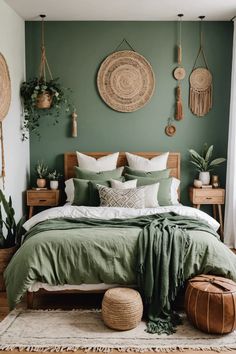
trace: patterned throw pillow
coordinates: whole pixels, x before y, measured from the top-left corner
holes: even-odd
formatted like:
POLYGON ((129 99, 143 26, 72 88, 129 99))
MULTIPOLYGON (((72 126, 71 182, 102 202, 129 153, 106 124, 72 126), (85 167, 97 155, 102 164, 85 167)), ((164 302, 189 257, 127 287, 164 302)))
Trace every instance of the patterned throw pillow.
POLYGON ((97 187, 99 192, 100 202, 100 206, 107 207, 113 207, 136 208, 144 208, 145 206, 145 194, 143 189, 138 189, 134 188, 130 189, 115 189, 106 187, 98 184, 97 187))

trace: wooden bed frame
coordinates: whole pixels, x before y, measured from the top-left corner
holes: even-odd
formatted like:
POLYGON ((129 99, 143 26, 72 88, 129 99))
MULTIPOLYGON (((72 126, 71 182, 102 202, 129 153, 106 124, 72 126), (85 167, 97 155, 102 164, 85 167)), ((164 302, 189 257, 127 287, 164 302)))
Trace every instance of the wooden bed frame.
MULTIPOLYGON (((77 157, 75 152, 68 152, 64 154, 64 172, 65 180, 75 177, 74 170, 74 166, 78 166, 77 157)), ((76 290, 49 291, 40 288, 37 292, 27 292, 27 308, 33 308, 34 294, 46 294, 51 293, 49 294, 68 293, 87 293, 85 292, 100 293, 105 291, 103 290, 92 291, 76 290)), ((170 175, 179 179, 180 179, 180 153, 174 152, 170 152, 167 163, 167 168, 171 169, 170 175)), ((134 152, 134 154, 150 159, 150 158, 161 155, 164 152, 134 152)), ((120 152, 118 158, 117 167, 124 166, 128 164, 126 158, 125 152, 120 152)), ((86 152, 85 154, 95 158, 99 158, 112 153, 110 152, 86 152)))
MULTIPOLYGON (((77 157, 75 152, 68 152, 64 154, 64 172, 65 180, 75 177, 74 170, 74 166, 78 166, 77 157)), ((175 177, 179 179, 180 179, 180 153, 174 152, 170 152, 169 155, 167 163, 167 168, 171 169, 171 176, 175 177)), ((164 153, 162 152, 134 152, 133 154, 144 157, 149 159, 160 155, 164 153)), ((125 153, 120 151, 117 163, 117 167, 128 165, 128 164, 125 153)), ((92 157, 97 158, 95 159, 111 154, 111 152, 86 152, 85 154, 92 157)))

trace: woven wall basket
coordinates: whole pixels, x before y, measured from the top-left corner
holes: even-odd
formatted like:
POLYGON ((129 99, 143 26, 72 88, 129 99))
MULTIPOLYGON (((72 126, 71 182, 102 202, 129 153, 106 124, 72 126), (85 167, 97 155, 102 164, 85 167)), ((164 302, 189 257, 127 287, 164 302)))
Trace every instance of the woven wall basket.
POLYGON ((7 64, 5 59, 3 55, 0 53, 0 121, 4 121, 3 120, 6 116, 9 110, 11 99, 11 85, 9 73, 7 64))
POLYGON ((100 95, 107 105, 113 109, 120 112, 133 112, 143 107, 149 101, 153 94, 155 86, 155 77, 150 63, 141 55, 134 51, 125 50, 116 52, 108 56, 102 63, 98 72, 97 80, 97 84, 100 95))

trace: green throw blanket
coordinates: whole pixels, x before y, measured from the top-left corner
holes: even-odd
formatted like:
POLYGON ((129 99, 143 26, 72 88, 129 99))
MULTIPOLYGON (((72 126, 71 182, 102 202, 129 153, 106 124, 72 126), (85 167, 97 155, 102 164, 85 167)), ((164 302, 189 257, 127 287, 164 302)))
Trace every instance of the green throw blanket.
POLYGON ((52 285, 65 284, 97 283, 101 282, 112 283, 117 283, 125 285, 133 284, 135 277, 147 308, 148 325, 147 330, 152 333, 172 333, 179 322, 179 318, 172 310, 172 303, 185 280, 192 276, 203 272, 217 274, 236 280, 236 256, 217 239, 218 235, 206 224, 198 220, 169 213, 135 218, 124 220, 115 219, 111 220, 81 219, 68 218, 47 220, 36 225, 25 235, 24 242, 10 263, 5 273, 5 277, 9 302, 11 309, 19 301, 25 291, 36 281, 46 282, 52 285))

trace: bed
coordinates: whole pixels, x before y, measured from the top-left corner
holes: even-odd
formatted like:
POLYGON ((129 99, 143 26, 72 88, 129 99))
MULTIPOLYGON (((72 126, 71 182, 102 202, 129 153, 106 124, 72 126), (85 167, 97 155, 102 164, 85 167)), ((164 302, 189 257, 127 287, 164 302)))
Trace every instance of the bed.
MULTIPOLYGON (((136 268, 137 244, 140 231, 139 226, 130 227, 114 226, 82 228, 75 229, 74 220, 81 219, 91 221, 101 219, 109 223, 110 220, 128 220, 171 212, 179 216, 192 218, 200 222, 204 222, 210 230, 205 231, 193 230, 189 231, 191 242, 191 254, 187 255, 185 259, 186 267, 184 277, 187 279, 197 274, 204 273, 211 273, 228 277, 236 281, 236 256, 212 234, 219 228, 218 222, 200 210, 182 205, 164 206, 153 209, 136 209, 76 206, 65 204, 64 206, 49 209, 38 214, 26 222, 25 229, 33 234, 23 244, 12 259, 5 273, 5 279, 9 304, 11 308, 15 307, 25 293, 28 292, 28 307, 32 306, 34 292, 64 291, 69 292, 81 291, 90 292, 104 291, 109 288, 119 285, 131 287, 136 286, 136 268), (50 226, 54 221, 58 223, 63 222, 73 222, 73 228, 66 226, 61 227, 50 226)), ((74 177, 74 166, 78 164, 75 152, 70 152, 64 154, 65 180, 74 177)), ((180 179, 180 153, 170 153, 167 162, 167 167, 171 169, 171 176, 175 177, 180 179)), ((125 153, 119 153, 117 167, 127 165, 125 153)), ((157 152, 140 152, 135 154, 148 158, 161 155, 157 152)), ((109 154, 102 152, 88 153, 88 155, 98 158, 109 154)))

